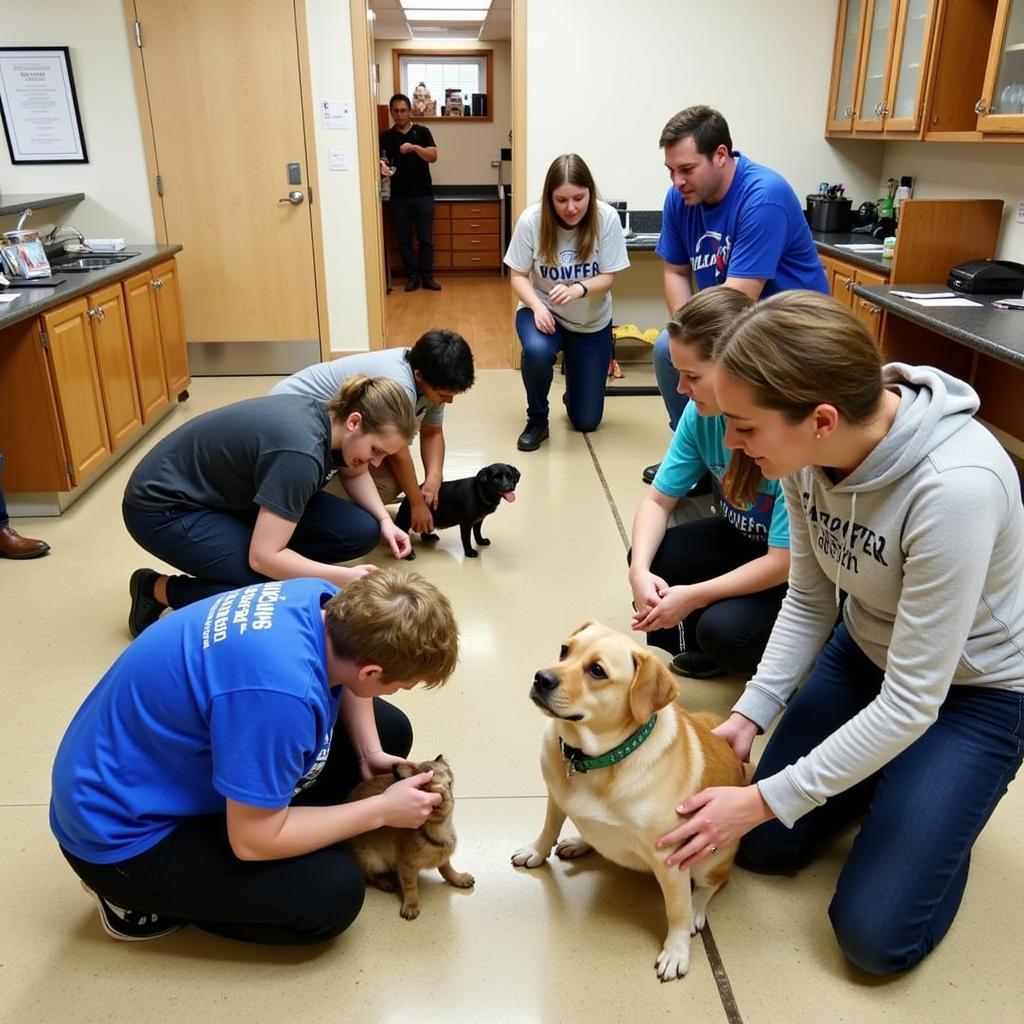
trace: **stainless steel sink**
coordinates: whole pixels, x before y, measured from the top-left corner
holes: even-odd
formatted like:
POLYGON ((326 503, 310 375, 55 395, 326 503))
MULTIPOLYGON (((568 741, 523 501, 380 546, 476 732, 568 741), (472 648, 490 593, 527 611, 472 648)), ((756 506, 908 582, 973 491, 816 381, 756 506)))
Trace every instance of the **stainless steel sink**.
POLYGON ((108 267, 122 262, 140 254, 135 252, 122 252, 106 254, 93 254, 81 256, 68 255, 50 261, 51 268, 55 271, 61 273, 83 273, 108 267))

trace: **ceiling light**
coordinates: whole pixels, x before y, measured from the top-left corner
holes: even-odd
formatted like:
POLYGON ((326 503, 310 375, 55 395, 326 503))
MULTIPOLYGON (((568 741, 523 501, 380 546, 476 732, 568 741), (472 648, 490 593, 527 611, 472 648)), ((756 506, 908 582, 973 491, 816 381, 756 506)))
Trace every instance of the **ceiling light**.
POLYGON ((458 10, 486 11, 489 7, 491 0, 400 0, 400 5, 403 9, 416 11, 421 10, 445 11, 458 10))
POLYGON ((487 10, 469 10, 446 8, 444 9, 405 9, 405 15, 408 22, 473 22, 482 23, 486 18, 487 10))

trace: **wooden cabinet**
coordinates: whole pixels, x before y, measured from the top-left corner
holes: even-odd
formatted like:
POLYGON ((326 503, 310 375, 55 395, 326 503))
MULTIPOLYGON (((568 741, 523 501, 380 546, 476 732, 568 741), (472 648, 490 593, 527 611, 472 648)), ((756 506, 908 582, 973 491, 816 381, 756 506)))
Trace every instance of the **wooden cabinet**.
POLYGON ((838 15, 826 134, 832 136, 911 137, 921 129, 927 62, 930 51, 936 0, 841 0, 838 15))
POLYGON ((978 104, 978 128, 983 132, 1024 132, 1024 0, 999 0, 991 38, 982 95, 978 104))
POLYGON ((882 327, 883 312, 880 307, 854 294, 853 287, 855 283, 866 284, 888 284, 889 276, 851 263, 827 257, 820 257, 833 297, 850 308, 864 323, 876 341, 880 343, 882 327))
POLYGON ((155 421, 157 413, 168 406, 171 395, 184 393, 190 379, 175 261, 171 259, 119 281, 114 281, 31 319, 0 331, 0 436, 6 456, 4 488, 12 493, 67 492, 87 481, 109 460, 111 454, 138 437, 143 424, 155 421))

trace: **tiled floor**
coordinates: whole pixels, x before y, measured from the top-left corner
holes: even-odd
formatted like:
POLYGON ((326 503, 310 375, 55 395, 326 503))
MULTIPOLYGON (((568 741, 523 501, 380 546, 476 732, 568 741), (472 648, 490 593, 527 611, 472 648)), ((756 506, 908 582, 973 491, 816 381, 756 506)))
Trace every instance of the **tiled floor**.
MULTIPOLYGON (((59 520, 19 520, 19 530, 51 541, 53 552, 40 562, 0 562, 0 611, 4 640, 0 759, 0 1022, 198 1021, 293 1022, 500 1022, 562 1024, 646 1021, 879 1022, 930 1024, 1021 1021, 1024 884, 1019 841, 1024 825, 1024 788, 1017 782, 976 847, 965 905, 944 944, 909 976, 881 983, 847 968, 832 939, 825 914, 844 844, 795 879, 738 873, 711 905, 709 922, 720 965, 713 971, 707 942, 695 941, 690 975, 660 986, 652 968, 665 928, 660 896, 652 880, 591 858, 527 872, 510 867, 510 853, 538 833, 545 803, 537 756, 543 720, 526 697, 534 671, 554 658, 563 635, 586 616, 628 629, 629 601, 618 516, 627 531, 641 490, 639 468, 657 458, 668 434, 657 398, 610 398, 601 430, 585 439, 554 417, 551 440, 538 453, 518 454, 513 445, 523 420, 521 384, 513 371, 484 370, 475 388, 448 410, 448 477, 463 475, 490 461, 515 461, 524 472, 516 505, 503 505, 484 531, 494 542, 475 560, 466 560, 452 531, 414 564, 452 597, 464 641, 459 672, 444 690, 400 695, 418 733, 413 755, 447 754, 457 772, 459 849, 454 864, 476 875, 476 890, 467 893, 425 878, 421 918, 404 922, 395 897, 371 891, 356 926, 325 949, 299 951, 248 947, 187 929, 163 940, 134 945, 111 942, 49 835, 46 816, 51 758, 63 729, 87 691, 126 643, 127 581, 131 569, 150 561, 127 536, 119 516, 120 493, 141 449, 118 465, 59 520)), ((187 402, 160 427, 160 434, 202 410, 265 391, 270 379, 198 379, 187 402)), ((725 712, 738 692, 738 680, 686 683, 682 703, 725 712)))

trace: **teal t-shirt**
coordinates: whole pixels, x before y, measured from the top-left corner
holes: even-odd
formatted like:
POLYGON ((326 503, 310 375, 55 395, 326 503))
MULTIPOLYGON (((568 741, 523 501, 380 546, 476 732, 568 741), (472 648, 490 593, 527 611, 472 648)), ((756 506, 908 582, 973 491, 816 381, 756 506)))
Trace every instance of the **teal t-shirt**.
POLYGON ((726 422, 723 416, 704 417, 699 414, 693 402, 688 402, 652 485, 665 495, 678 498, 685 496, 706 470, 710 471, 718 483, 719 498, 717 504, 722 516, 746 538, 780 548, 789 548, 790 542, 787 509, 780 481, 762 479, 753 506, 740 508, 727 501, 721 493, 720 485, 732 453, 724 445, 726 422))

